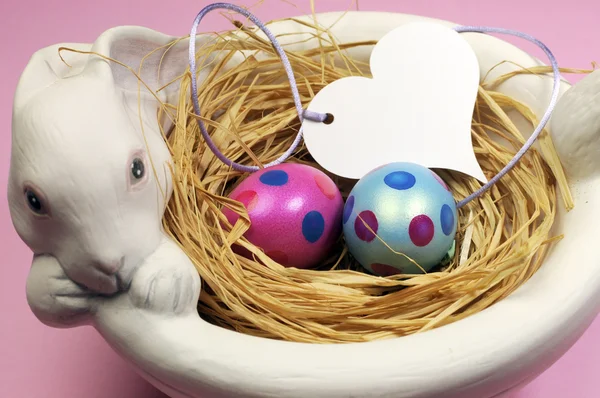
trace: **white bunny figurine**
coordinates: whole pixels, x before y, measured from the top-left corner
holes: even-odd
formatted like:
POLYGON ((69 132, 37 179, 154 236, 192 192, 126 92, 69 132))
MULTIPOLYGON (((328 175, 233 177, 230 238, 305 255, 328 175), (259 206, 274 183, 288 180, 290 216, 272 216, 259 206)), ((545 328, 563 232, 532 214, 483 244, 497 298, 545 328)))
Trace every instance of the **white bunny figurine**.
MULTIPOLYGON (((138 80, 131 71, 100 56, 63 51, 64 63, 59 56, 59 46, 52 46, 35 53, 22 76, 14 101, 12 149, 8 194, 12 219, 17 233, 35 254, 27 284, 27 296, 33 312, 46 324, 59 327, 87 323, 101 301, 125 291, 143 308, 172 306, 175 311, 194 311, 199 292, 199 276, 190 261, 164 233, 161 220, 172 191, 169 151, 160 130, 157 117, 158 101, 138 80), (165 266, 158 259, 176 259, 171 267, 165 266), (138 87, 141 87, 141 105, 138 113, 138 87)), ((139 27, 122 27, 107 31, 92 45, 71 44, 63 46, 110 56, 137 70, 142 58, 157 48, 171 43, 175 38, 139 27)), ((185 40, 165 52, 166 48, 145 59, 141 77, 154 91, 185 71, 187 44, 185 40)), ((174 87, 160 93, 163 101, 178 88, 174 87)))

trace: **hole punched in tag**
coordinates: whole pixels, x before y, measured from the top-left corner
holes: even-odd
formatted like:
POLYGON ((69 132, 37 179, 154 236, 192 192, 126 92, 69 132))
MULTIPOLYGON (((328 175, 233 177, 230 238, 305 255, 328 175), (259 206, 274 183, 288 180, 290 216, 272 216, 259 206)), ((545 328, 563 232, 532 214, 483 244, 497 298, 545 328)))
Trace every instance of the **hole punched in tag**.
POLYGON ((330 113, 326 113, 325 115, 325 119, 323 121, 324 124, 329 125, 333 123, 334 119, 334 115, 330 113))

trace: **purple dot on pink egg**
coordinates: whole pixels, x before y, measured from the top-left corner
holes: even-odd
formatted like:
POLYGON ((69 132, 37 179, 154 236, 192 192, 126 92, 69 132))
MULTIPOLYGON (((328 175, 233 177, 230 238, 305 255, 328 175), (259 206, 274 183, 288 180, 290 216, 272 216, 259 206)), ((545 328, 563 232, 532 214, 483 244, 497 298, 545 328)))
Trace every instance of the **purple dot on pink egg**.
POLYGON ((313 243, 317 242, 320 239, 324 232, 325 226, 325 221, 323 215, 318 211, 310 211, 304 216, 302 223, 302 233, 304 237, 308 242, 313 243))
POLYGON ((320 190, 328 199, 333 200, 336 196, 338 189, 334 182, 327 176, 323 174, 318 173, 314 175, 314 179, 317 185, 320 190))
POLYGON ((235 199, 237 201, 243 204, 245 207, 248 213, 252 211, 255 208, 258 201, 258 195, 255 191, 251 190, 246 190, 248 191, 244 191, 238 195, 235 199))
POLYGON ((376 236, 378 229, 378 221, 375 214, 371 211, 367 210, 361 212, 357 217, 354 224, 355 233, 360 240, 367 242, 371 242, 376 236))
POLYGON ((260 175, 259 179, 263 184, 271 186, 280 186, 284 185, 288 182, 289 176, 285 171, 281 170, 269 170, 260 175))
POLYGON ((352 213, 354 207, 355 199, 353 195, 352 195, 348 197, 344 206, 343 213, 343 223, 346 224, 350 217, 352 213))
POLYGON ((387 264, 378 263, 374 263, 370 265, 374 273, 375 273, 382 276, 390 276, 400 274, 403 272, 402 269, 391 266, 387 264))
POLYGON ((434 234, 434 226, 433 222, 429 216, 423 214, 417 216, 412 219, 409 225, 409 236, 412 242, 417 246, 421 247, 425 246, 429 244, 433 238, 434 234))
POLYGON ((448 186, 442 178, 436 173, 432 171, 431 172, 434 177, 446 190, 450 191, 449 187, 448 186))

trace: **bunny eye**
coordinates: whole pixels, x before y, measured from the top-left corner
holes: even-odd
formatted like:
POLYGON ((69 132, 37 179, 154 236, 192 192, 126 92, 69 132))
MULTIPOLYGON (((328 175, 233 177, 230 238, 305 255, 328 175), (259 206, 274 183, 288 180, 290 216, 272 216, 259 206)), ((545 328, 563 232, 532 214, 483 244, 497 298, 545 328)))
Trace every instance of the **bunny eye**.
POLYGON ((140 180, 144 177, 145 173, 145 167, 144 163, 141 158, 134 158, 131 164, 131 174, 134 180, 132 182, 136 183, 135 182, 140 180))
POLYGON ((31 211, 38 215, 47 215, 47 209, 41 194, 37 192, 32 188, 29 187, 24 189, 25 198, 29 207, 31 211))
POLYGON ((127 176, 127 189, 135 191, 142 189, 149 178, 147 167, 147 157, 144 151, 139 149, 131 154, 127 162, 126 174, 127 176))

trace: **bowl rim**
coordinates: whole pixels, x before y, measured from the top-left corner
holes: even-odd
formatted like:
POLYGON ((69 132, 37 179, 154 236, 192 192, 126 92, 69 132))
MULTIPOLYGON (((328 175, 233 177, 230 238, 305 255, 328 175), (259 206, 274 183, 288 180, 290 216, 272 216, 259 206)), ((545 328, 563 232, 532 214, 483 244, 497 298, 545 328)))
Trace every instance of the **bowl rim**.
MULTIPOLYGON (((567 234, 548 255, 544 265, 509 297, 474 315, 423 333, 367 343, 317 344, 288 342, 250 336, 213 326, 198 318, 147 317, 136 313, 126 313, 130 320, 118 332, 101 322, 96 327, 118 352, 131 361, 148 380, 173 396, 198 396, 202 390, 238 396, 300 397, 313 395, 321 397, 343 397, 351 393, 359 396, 432 397, 442 393, 447 397, 476 397, 493 396, 542 372, 562 355, 579 337, 600 310, 600 276, 596 269, 598 261, 593 251, 595 231, 587 220, 600 216, 600 206, 592 206, 600 201, 600 180, 593 176, 572 182, 577 207, 568 213, 561 206, 557 215, 557 229, 567 234), (148 336, 137 341, 124 339, 125 333, 148 336), (572 272, 561 264, 578 264, 578 272, 572 272), (173 356, 172 351, 185 352, 190 355, 173 356)), ((399 13, 368 11, 349 11, 338 23, 337 30, 350 40, 365 28, 374 36, 408 21, 425 20, 451 25, 456 24, 438 19, 399 13)), ((524 66, 538 65, 540 61, 504 40, 488 35, 465 33, 465 37, 474 47, 483 70, 495 65, 498 57, 509 58, 524 66)), ((529 104, 537 115, 543 113, 550 90, 551 80, 522 75, 503 83, 498 90, 529 104)), ((316 14, 321 22, 338 20, 342 12, 316 14)), ((281 21, 268 25, 276 32, 292 28, 289 22, 281 21)), ((500 75, 512 66, 506 65, 495 72, 500 75)), ((564 82, 561 91, 566 91, 570 85, 564 82)), ((297 19, 312 19, 306 15, 297 19)))

